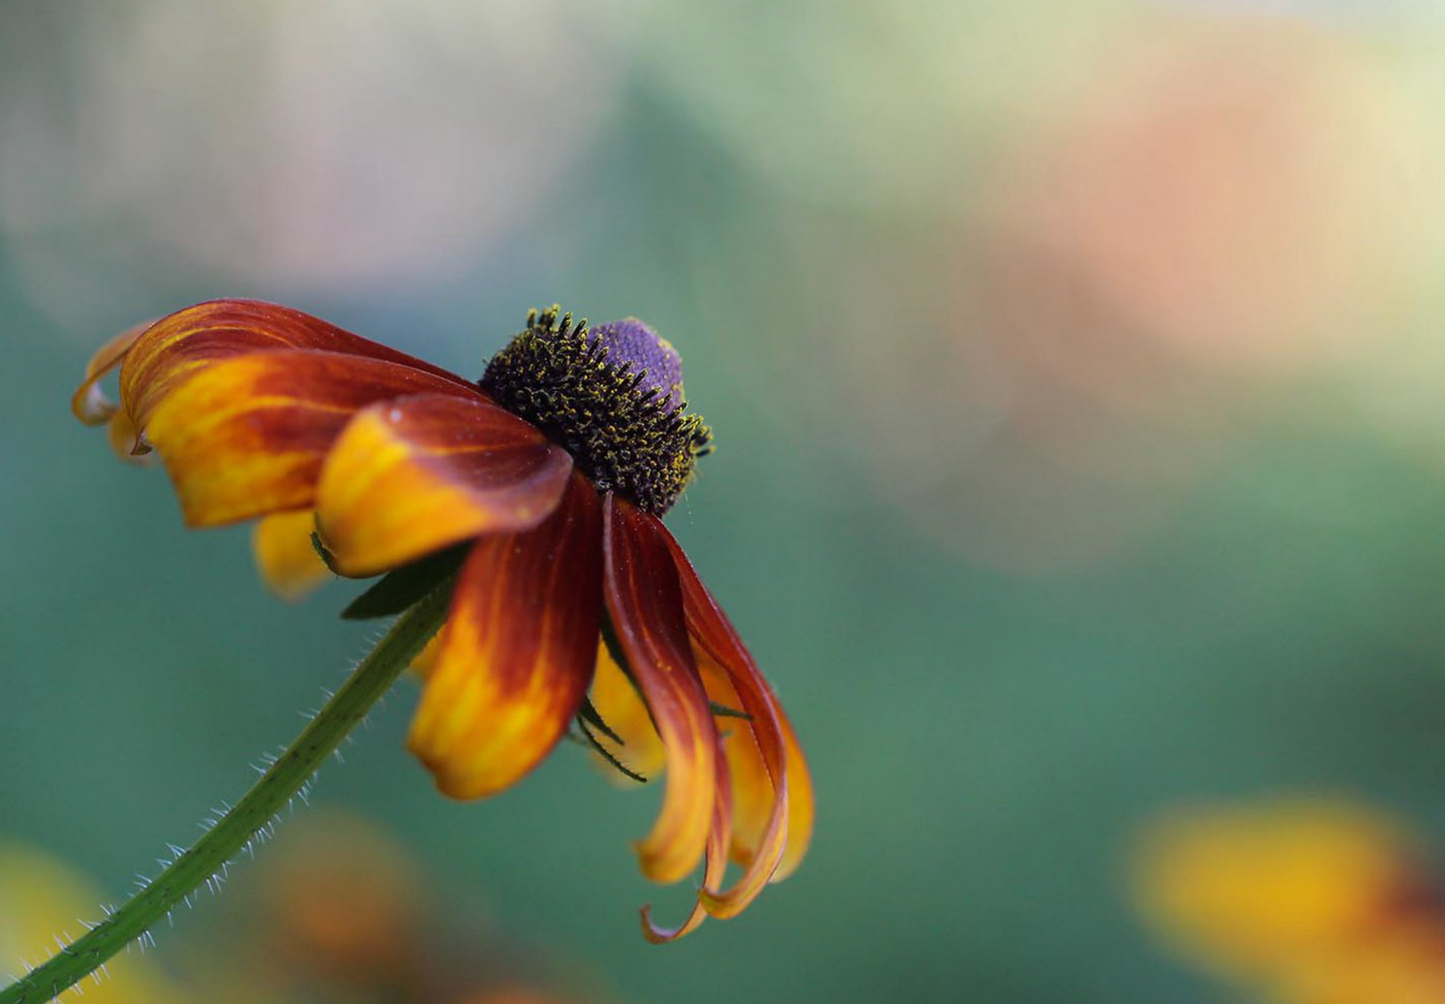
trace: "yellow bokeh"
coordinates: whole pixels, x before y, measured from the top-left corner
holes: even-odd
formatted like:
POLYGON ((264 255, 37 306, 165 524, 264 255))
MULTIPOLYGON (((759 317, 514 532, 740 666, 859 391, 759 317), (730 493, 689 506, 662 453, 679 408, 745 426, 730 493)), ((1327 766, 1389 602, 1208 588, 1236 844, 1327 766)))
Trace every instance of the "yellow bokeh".
POLYGON ((1316 958, 1326 958, 1368 933, 1404 879, 1409 855, 1407 838, 1392 822, 1345 802, 1303 799, 1258 806, 1203 808, 1175 812, 1148 827, 1139 844, 1133 882, 1142 911, 1183 951, 1222 971, 1245 974, 1266 974, 1316 958))
MULTIPOLYGON (((58 938, 71 942, 86 932, 80 919, 102 919, 102 897, 89 883, 56 858, 18 843, 0 844, 0 972, 22 974, 25 964, 35 966, 59 952, 58 938)), ((111 960, 97 980, 87 977, 78 988, 58 995, 62 1002, 83 1001, 92 1004, 168 1004, 184 998, 167 983, 135 946, 111 960)))

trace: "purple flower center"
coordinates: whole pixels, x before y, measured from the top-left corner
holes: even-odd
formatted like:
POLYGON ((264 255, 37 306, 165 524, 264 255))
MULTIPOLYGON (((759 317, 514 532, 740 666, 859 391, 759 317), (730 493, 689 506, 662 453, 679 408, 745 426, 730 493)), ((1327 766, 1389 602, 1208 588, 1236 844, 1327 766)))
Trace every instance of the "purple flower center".
POLYGON ((646 323, 631 317, 589 327, 586 334, 589 341, 600 342, 607 350, 606 362, 614 366, 645 374, 639 386, 644 389, 657 391, 658 400, 671 408, 683 402, 682 365, 679 353, 668 341, 660 337, 646 323))

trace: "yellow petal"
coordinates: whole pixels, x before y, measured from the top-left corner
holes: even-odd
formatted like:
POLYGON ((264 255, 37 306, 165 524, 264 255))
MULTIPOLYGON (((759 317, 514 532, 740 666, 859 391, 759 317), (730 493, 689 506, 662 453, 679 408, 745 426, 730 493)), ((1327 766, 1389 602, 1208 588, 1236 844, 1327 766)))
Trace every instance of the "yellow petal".
POLYGON ((349 575, 368 575, 397 566, 473 536, 490 532, 523 530, 537 525, 554 509, 565 490, 572 467, 571 456, 530 425, 486 400, 445 394, 420 394, 377 404, 358 413, 337 440, 324 465, 317 490, 318 525, 339 569, 349 575))
POLYGON ((156 400, 143 432, 164 461, 190 526, 212 526, 313 505, 323 458, 354 413, 372 403, 426 391, 450 390, 452 385, 429 373, 372 358, 320 351, 282 350, 251 353, 211 362, 179 382, 168 383, 166 392, 156 400))
POLYGON ((557 743, 579 707, 593 671, 601 604, 601 507, 594 488, 578 473, 554 513, 537 528, 514 534, 496 534, 478 540, 463 567, 437 655, 409 734, 409 747, 432 772, 440 790, 453 798, 481 798, 503 789, 532 769, 557 743))
POLYGON ((276 594, 288 600, 300 599, 334 576, 317 553, 311 538, 315 524, 313 511, 306 509, 269 515, 258 521, 254 528, 252 541, 255 558, 264 582, 276 594))
MULTIPOLYGON (((603 644, 599 648, 596 671, 590 695, 591 702, 608 728, 623 740, 620 746, 602 734, 595 736, 624 766, 650 781, 662 773, 666 764, 665 748, 635 687, 603 644)), ((623 776, 596 751, 591 754, 607 776, 621 786, 635 786, 633 782, 623 776)))

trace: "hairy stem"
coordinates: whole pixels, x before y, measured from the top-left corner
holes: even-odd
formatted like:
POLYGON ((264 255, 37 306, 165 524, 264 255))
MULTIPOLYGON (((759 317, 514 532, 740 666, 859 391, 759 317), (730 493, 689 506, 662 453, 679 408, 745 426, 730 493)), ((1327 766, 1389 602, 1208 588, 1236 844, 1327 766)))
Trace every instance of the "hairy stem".
POLYGON ((402 614, 340 689, 246 795, 201 838, 125 904, 21 980, 0 991, 0 1004, 37 1004, 49 1001, 96 970, 123 948, 144 934, 188 895, 219 872, 304 787, 326 757, 332 753, 426 645, 445 619, 452 582, 448 579, 402 614))

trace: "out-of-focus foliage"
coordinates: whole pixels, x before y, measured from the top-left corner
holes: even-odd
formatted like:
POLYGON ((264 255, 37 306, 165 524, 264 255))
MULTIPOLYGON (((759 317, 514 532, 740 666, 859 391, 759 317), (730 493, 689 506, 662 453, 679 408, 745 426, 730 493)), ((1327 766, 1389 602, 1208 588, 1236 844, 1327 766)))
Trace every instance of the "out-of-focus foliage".
MULTIPOLYGON (((290 607, 267 597, 249 568, 247 531, 185 532, 161 473, 127 468, 66 414, 66 400, 91 350, 128 324, 216 294, 274 298, 474 375, 535 306, 558 302, 595 320, 642 316, 683 352, 689 397, 717 432, 718 449, 668 520, 781 691, 818 779, 818 835, 805 867, 746 915, 664 951, 641 943, 634 907, 678 911, 687 897, 642 881, 627 843, 646 831, 656 793, 617 794, 580 753, 552 758, 532 784, 475 806, 445 802, 400 747, 414 695, 407 684, 321 779, 317 796, 388 821, 457 910, 483 910, 510 936, 564 947, 629 1001, 755 1001, 922 999, 1145 1002, 1212 999, 1213 986, 1153 949, 1118 884, 1118 849, 1140 816, 1177 799, 1305 788, 1357 790, 1433 832, 1444 830, 1445 622, 1438 609, 1445 564, 1445 245, 1441 245, 1445 16, 1406 0, 1075 0, 666 4, 659 0, 315 3, 56 0, 6 5, 0 39, 0 380, 0 618, 5 639, 0 795, 5 830, 77 863, 117 900, 144 866, 250 781, 246 763, 284 739, 366 646, 365 630, 334 618, 354 589, 335 584, 290 607)), ((158 931, 168 964, 190 945, 158 931)))

